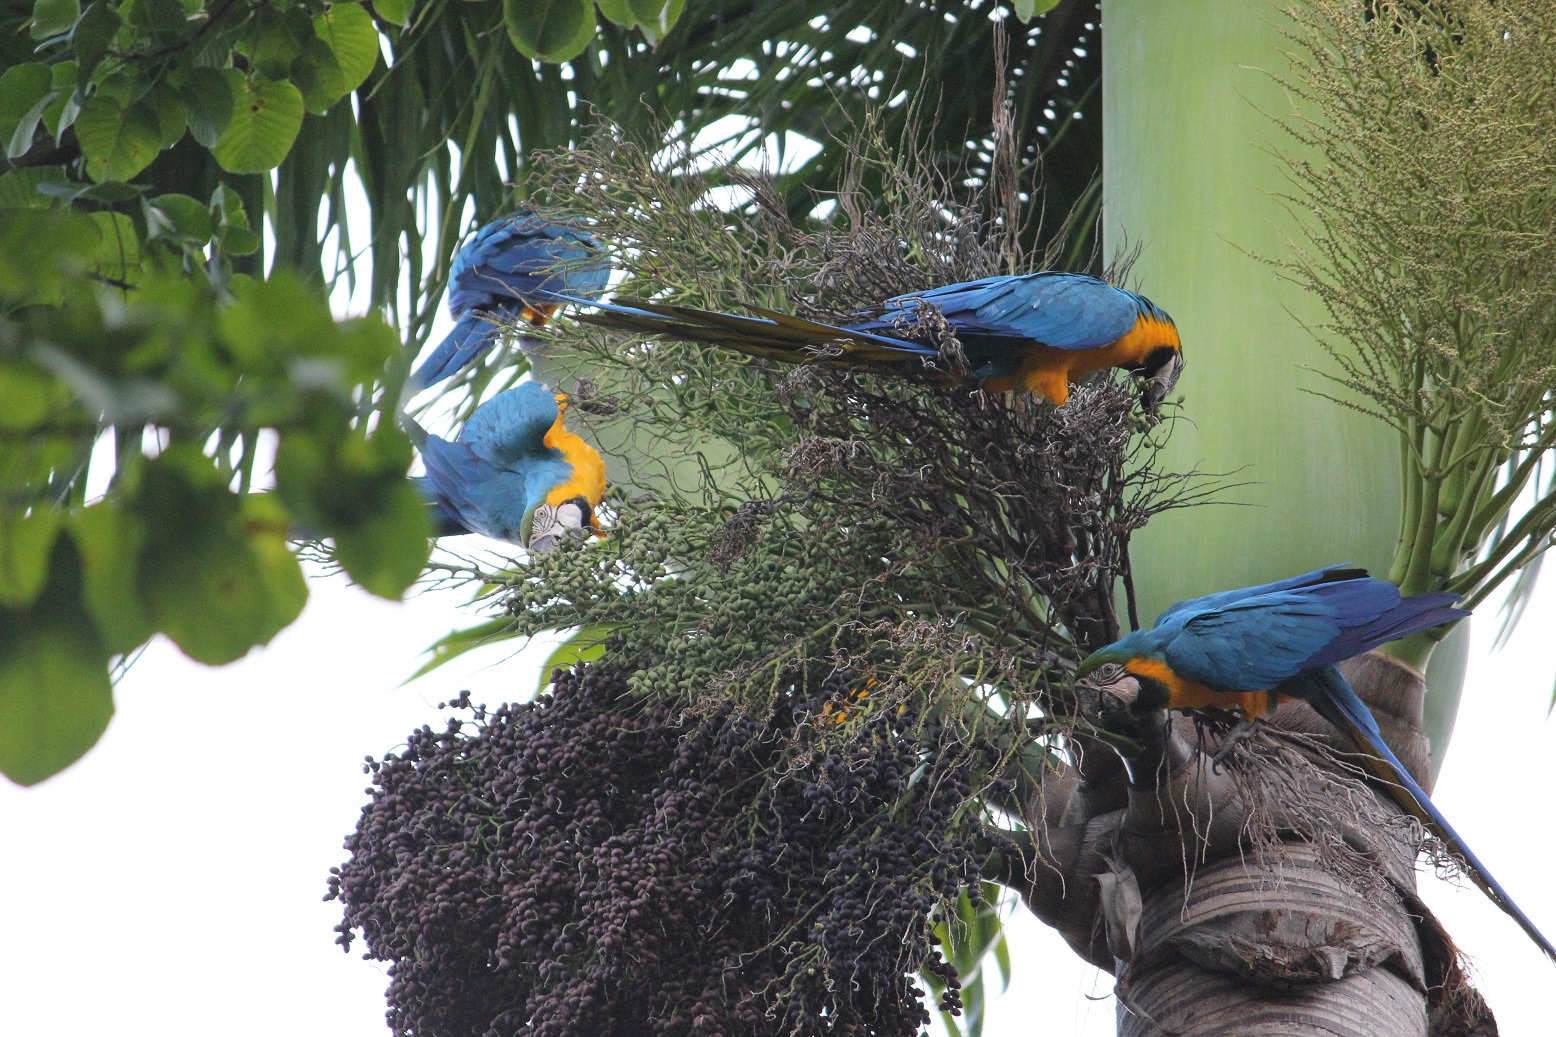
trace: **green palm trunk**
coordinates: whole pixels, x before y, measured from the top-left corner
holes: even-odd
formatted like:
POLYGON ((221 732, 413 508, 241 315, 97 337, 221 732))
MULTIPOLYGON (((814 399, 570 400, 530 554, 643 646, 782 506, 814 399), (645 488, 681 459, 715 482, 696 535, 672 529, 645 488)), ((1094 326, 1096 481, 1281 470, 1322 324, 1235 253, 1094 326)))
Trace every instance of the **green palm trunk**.
MULTIPOLYGON (((1237 504, 1163 514, 1133 540, 1132 559, 1143 620, 1182 597, 1266 581, 1342 561, 1388 574, 1397 538, 1400 507, 1399 437, 1381 421, 1334 402, 1345 390, 1319 373, 1334 367, 1307 328, 1326 319, 1322 306, 1266 260, 1287 260, 1301 225, 1280 196, 1291 191, 1286 162, 1276 153, 1297 147, 1277 122, 1295 111, 1297 100, 1278 82, 1287 70, 1283 15, 1263 0, 1203 0, 1167 5, 1147 0, 1109 0, 1104 6, 1107 44, 1104 55, 1105 239, 1109 251, 1138 246, 1142 251, 1132 273, 1139 287, 1171 312, 1184 335, 1186 366, 1180 385, 1184 406, 1163 460, 1168 471, 1198 467, 1244 484, 1223 495, 1237 504)), ((1434 665, 1425 724, 1439 762, 1456 712, 1468 642, 1461 626, 1434 665)), ((1426 656, 1419 650, 1408 662, 1421 667, 1426 656)))

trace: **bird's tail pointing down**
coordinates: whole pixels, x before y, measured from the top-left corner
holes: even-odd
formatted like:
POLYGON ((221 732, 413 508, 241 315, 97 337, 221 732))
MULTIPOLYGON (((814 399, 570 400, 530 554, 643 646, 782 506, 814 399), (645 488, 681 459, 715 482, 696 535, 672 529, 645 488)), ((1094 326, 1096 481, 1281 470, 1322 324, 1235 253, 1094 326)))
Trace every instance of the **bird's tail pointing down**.
POLYGON ((1399 805, 1446 845, 1462 860, 1472 881, 1505 912, 1510 915, 1547 956, 1556 962, 1556 949, 1516 904, 1431 801, 1428 795, 1384 743, 1375 719, 1336 667, 1328 666, 1303 676, 1311 685, 1300 696, 1349 739, 1363 758, 1369 771, 1382 782, 1399 805))

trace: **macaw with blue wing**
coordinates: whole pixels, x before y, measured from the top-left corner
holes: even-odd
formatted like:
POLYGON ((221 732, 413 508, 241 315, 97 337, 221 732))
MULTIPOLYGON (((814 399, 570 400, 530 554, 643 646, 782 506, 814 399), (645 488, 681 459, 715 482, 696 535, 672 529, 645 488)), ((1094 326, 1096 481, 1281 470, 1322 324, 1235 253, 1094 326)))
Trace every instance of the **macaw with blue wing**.
POLYGON ((1310 705, 1352 743, 1369 768, 1400 806, 1462 858, 1473 881, 1555 961, 1556 950, 1508 896, 1385 743, 1376 720, 1337 668, 1339 662, 1410 634, 1461 619, 1469 613, 1453 607, 1457 594, 1435 593, 1403 598, 1394 584, 1370 577, 1364 569, 1335 567, 1284 580, 1180 602, 1167 609, 1150 629, 1137 630, 1086 658, 1077 672, 1077 684, 1123 701, 1133 713, 1214 708, 1237 711, 1249 724, 1272 711, 1280 698, 1298 698, 1310 705))
POLYGON ((411 376, 412 388, 419 390, 458 373, 490 350, 508 327, 523 322, 536 327, 546 325, 562 305, 555 292, 586 298, 605 290, 611 267, 593 236, 583 229, 548 220, 526 211, 486 224, 452 260, 448 307, 457 324, 411 376))
POLYGON ((723 345, 751 355, 793 363, 817 362, 871 368, 946 367, 936 347, 910 337, 920 305, 936 306, 959 341, 966 358, 966 369, 953 372, 974 379, 987 391, 1002 392, 1018 388, 1063 406, 1072 385, 1089 372, 1119 367, 1146 379, 1142 402, 1149 409, 1167 398, 1182 370, 1182 350, 1176 326, 1166 312, 1145 297, 1080 273, 1046 271, 1024 275, 990 277, 890 298, 850 323, 833 325, 757 308, 753 317, 639 301, 595 305, 598 309, 577 319, 619 329, 723 345))
POLYGON ((436 536, 477 533, 542 552, 556 548, 564 538, 583 538, 597 529, 595 515, 606 486, 603 460, 591 445, 564 427, 567 395, 555 393, 539 382, 525 382, 482 403, 466 423, 453 443, 431 434, 408 417, 402 419, 420 452, 428 474, 415 483, 434 508, 436 536))

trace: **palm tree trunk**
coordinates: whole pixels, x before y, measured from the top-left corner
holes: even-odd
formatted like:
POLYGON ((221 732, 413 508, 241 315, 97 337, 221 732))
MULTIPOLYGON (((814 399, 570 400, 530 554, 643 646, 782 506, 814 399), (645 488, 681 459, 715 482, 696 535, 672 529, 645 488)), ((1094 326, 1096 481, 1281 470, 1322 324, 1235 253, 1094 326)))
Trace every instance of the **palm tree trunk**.
MULTIPOLYGON (((1456 949, 1415 893, 1415 864, 1421 835, 1381 791, 1361 786, 1345 764, 1343 739, 1303 703, 1284 702, 1269 725, 1272 731, 1243 744, 1220 766, 1211 761, 1217 743, 1185 716, 1159 714, 1131 730, 1141 749, 1129 757, 1127 785, 1108 774, 1106 749, 1092 747, 1076 770, 1046 779, 1028 800, 1029 821, 1040 836, 1027 861, 1007 877, 1038 916, 1059 930, 1078 954, 1117 976, 1120 1037, 1441 1037, 1495 1034, 1493 1018, 1460 969, 1456 949)), ((1419 777, 1427 772, 1426 739, 1420 727, 1424 682, 1419 673, 1379 652, 1342 667, 1398 756, 1419 777)))
MULTIPOLYGON (((1243 506, 1192 508, 1160 515, 1133 539, 1132 564, 1144 619, 1174 601, 1224 588, 1251 585, 1330 564, 1352 563, 1386 574, 1398 534, 1400 507, 1398 437, 1381 420, 1335 403, 1348 393, 1320 373, 1333 367, 1311 331, 1326 319, 1320 304, 1282 277, 1272 262, 1288 258, 1302 227, 1280 195, 1289 191, 1283 154, 1299 150, 1278 122, 1300 113, 1300 102, 1281 82, 1292 46, 1280 5, 1264 0, 1104 0, 1104 238, 1108 251, 1141 250, 1131 275, 1136 286, 1173 313, 1184 338, 1183 410, 1162 460, 1164 471, 1197 467, 1243 484, 1223 496, 1243 506)), ((1468 630, 1461 623, 1428 669, 1431 690, 1426 715, 1436 772, 1451 731, 1462 685, 1468 630)))

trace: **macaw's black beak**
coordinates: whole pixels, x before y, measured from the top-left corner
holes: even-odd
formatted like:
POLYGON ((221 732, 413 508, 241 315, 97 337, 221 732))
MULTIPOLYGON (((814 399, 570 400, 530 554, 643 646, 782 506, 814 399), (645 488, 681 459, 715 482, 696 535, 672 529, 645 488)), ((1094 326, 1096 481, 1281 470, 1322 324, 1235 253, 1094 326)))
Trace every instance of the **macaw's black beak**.
POLYGON ((535 509, 527 547, 533 553, 546 553, 554 550, 567 540, 586 540, 594 530, 591 505, 583 497, 575 497, 556 505, 544 504, 535 509))
POLYGON ((1152 412, 1165 400, 1175 387, 1183 369, 1183 359, 1180 350, 1165 347, 1154 352, 1138 372, 1147 379, 1141 395, 1141 408, 1152 412))

